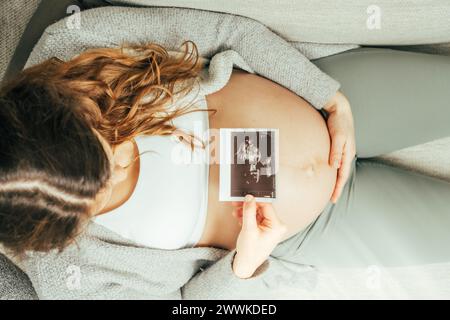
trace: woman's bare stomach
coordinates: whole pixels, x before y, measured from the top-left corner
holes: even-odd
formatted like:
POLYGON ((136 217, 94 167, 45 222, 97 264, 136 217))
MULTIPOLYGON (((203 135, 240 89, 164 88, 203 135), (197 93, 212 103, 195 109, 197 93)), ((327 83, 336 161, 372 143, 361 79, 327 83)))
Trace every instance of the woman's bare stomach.
MULTIPOLYGON (((320 214, 329 200, 335 185, 337 171, 328 165, 330 146, 330 139, 326 124, 321 114, 308 103, 287 89, 262 77, 235 70, 226 86, 221 90, 207 97, 208 108, 218 110, 210 118, 210 128, 279 128, 279 167, 276 179, 277 197, 273 204, 280 218, 289 227, 285 239, 302 230, 320 214)), ((232 208, 230 202, 219 202, 219 164, 211 164, 209 170, 208 203, 206 224, 201 238, 197 246, 212 246, 229 249, 234 249, 240 227, 237 221, 232 215, 232 208)))

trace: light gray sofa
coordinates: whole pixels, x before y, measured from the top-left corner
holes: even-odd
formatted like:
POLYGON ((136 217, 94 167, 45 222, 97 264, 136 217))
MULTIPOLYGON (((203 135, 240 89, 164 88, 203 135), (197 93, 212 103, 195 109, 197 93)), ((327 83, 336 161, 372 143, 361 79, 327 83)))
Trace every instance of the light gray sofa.
MULTIPOLYGON (((262 21, 281 35, 292 41, 330 42, 337 43, 357 43, 367 45, 378 45, 391 46, 395 44, 401 44, 398 49, 410 50, 443 54, 450 54, 450 2, 446 0, 436 0, 432 4, 425 4, 420 0, 409 0, 406 8, 403 3, 387 0, 377 1, 383 12, 386 23, 380 31, 373 32, 365 27, 368 6, 372 4, 372 0, 360 0, 356 1, 338 0, 332 2, 304 0, 265 0, 263 6, 259 0, 220 0, 213 1, 191 0, 112 0, 108 1, 96 0, 77 1, 65 0, 42 0, 47 3, 47 8, 40 7, 41 16, 34 26, 30 27, 25 39, 22 35, 41 0, 19 0, 0 2, 0 39, 0 80, 4 77, 5 73, 12 74, 23 66, 29 51, 46 25, 58 18, 64 16, 66 12, 55 10, 75 1, 82 6, 106 5, 110 2, 115 4, 124 3, 134 5, 152 5, 186 7, 244 15, 262 21), (17 47, 18 58, 10 65, 10 60, 17 47)), ((380 160, 450 181, 450 138, 414 147, 381 157, 380 160)), ((0 299, 35 299, 36 295, 26 275, 9 260, 0 253, 0 299)))

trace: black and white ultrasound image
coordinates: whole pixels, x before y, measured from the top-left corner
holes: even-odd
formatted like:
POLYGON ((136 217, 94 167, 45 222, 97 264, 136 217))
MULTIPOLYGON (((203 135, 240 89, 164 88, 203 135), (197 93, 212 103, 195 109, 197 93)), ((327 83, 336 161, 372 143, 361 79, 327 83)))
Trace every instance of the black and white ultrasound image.
POLYGON ((276 193, 275 182, 276 177, 275 170, 275 137, 273 131, 236 131, 231 133, 232 148, 231 146, 232 158, 230 184, 230 195, 233 197, 243 197, 248 194, 258 197, 267 198, 275 198, 276 193))

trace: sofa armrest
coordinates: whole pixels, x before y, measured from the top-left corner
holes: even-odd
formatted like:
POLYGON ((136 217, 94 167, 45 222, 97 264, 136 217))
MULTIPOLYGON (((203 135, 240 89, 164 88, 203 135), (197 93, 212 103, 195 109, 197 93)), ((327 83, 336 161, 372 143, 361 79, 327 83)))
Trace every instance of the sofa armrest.
POLYGON ((37 299, 37 295, 27 275, 22 271, 15 265, 4 255, 0 253, 0 300, 33 300, 37 299))

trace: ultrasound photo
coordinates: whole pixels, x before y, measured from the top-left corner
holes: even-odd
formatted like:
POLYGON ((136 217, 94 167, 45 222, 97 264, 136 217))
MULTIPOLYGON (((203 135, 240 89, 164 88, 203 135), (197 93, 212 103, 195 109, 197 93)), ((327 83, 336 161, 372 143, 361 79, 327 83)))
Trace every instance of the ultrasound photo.
POLYGON ((273 129, 221 129, 221 154, 224 155, 225 164, 221 162, 221 201, 237 201, 242 200, 245 195, 250 194, 260 200, 270 201, 276 198, 276 158, 277 130, 273 129))

